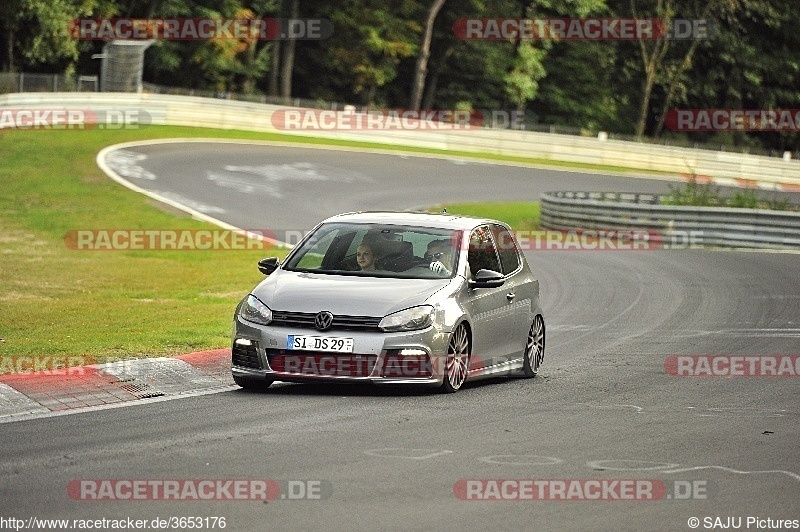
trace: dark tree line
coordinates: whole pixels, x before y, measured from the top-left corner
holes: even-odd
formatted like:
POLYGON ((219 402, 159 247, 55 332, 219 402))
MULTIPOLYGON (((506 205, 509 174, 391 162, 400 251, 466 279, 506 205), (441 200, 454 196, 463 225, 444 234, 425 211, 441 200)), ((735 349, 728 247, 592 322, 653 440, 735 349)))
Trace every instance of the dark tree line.
POLYGON ((333 36, 322 41, 264 40, 158 41, 146 51, 145 81, 177 87, 343 102, 379 107, 523 110, 540 123, 670 140, 677 139, 780 150, 800 150, 800 136, 795 132, 729 132, 677 134, 664 128, 663 115, 674 108, 800 109, 800 2, 781 0, 414 0, 58 0, 3 0, 0 4, 0 70, 78 74, 97 73, 99 62, 91 59, 103 43, 75 41, 67 33, 67 21, 80 17, 208 18, 324 18, 333 22, 333 36), (460 40, 452 30, 457 19, 483 17, 543 18, 548 17, 623 17, 658 18, 668 24, 677 19, 703 19, 713 30, 708 38, 614 41, 476 41, 460 40))

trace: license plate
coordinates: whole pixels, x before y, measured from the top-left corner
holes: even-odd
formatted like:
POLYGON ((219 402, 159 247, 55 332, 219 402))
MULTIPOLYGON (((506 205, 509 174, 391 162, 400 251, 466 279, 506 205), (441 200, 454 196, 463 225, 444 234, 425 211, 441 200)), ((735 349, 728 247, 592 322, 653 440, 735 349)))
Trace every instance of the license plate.
POLYGON ((353 353, 354 338, 325 337, 319 336, 297 335, 288 335, 286 347, 287 350, 302 350, 343 353, 353 353))

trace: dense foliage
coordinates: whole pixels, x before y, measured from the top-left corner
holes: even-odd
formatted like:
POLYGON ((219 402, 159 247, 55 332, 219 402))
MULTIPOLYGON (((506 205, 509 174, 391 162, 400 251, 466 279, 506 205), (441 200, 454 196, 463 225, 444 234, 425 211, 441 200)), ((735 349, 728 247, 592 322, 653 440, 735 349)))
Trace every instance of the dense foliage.
POLYGON ((255 40, 159 41, 146 51, 145 81, 168 86, 321 100, 394 108, 525 110, 527 122, 675 141, 700 142, 763 148, 777 152, 800 149, 798 132, 755 132, 675 133, 665 128, 663 118, 668 109, 800 109, 800 33, 795 25, 800 18, 800 2, 776 0, 334 0, 322 2, 306 0, 3 0, 0 4, 0 71, 97 74, 100 62, 90 57, 100 51, 102 42, 75 41, 67 33, 67 21, 79 17, 201 17, 224 18, 284 17, 323 18, 330 20, 335 30, 330 38, 318 41, 261 41, 255 40), (714 30, 708 38, 674 40, 610 41, 466 41, 455 36, 452 25, 459 19, 482 17, 628 17, 708 20, 714 30))

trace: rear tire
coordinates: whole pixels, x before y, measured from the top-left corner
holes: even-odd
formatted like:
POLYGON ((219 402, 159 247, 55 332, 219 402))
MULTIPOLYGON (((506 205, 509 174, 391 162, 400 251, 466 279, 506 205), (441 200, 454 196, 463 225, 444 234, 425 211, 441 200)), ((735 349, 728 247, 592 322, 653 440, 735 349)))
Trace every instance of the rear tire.
POLYGON ((251 378, 245 377, 233 376, 233 380, 237 385, 246 390, 253 391, 263 391, 267 389, 272 384, 273 380, 251 378))

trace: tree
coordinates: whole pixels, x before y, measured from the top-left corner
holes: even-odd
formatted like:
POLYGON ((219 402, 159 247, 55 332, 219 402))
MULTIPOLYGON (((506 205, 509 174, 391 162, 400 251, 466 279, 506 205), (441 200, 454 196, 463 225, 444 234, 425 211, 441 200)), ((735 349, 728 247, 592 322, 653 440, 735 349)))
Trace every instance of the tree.
POLYGON ((328 49, 330 61, 339 74, 349 80, 352 94, 360 96, 364 104, 373 105, 377 97, 377 91, 396 78, 398 65, 402 59, 413 56, 417 50, 416 36, 422 29, 415 19, 420 9, 418 3, 402 0, 344 0, 344 5, 329 11, 331 20, 336 28, 328 49))
POLYGON ((4 71, 15 71, 15 65, 14 48, 16 41, 16 37, 17 25, 19 14, 22 10, 22 0, 7 0, 4 2, 0 2, 0 68, 4 71))
MULTIPOLYGON (((677 93, 678 104, 696 108, 777 109, 800 109, 800 36, 796 30, 796 22, 800 16, 800 3, 777 0, 737 0, 733 7, 714 13, 718 27, 713 38, 702 41, 695 57, 690 76, 677 93)), ((714 134, 700 133, 688 135, 694 140, 744 146, 753 145, 780 152, 800 150, 800 135, 796 132, 753 132, 733 131, 714 134)))
POLYGON ((3 52, 2 63, 3 69, 9 71, 14 70, 18 64, 23 67, 43 65, 59 65, 65 69, 71 69, 78 59, 82 43, 71 35, 68 22, 77 18, 90 16, 105 17, 115 13, 115 3, 111 0, 52 0, 45 2, 38 0, 4 0, 0 5, 0 40, 3 52))
MULTIPOLYGON (((269 65, 269 48, 265 47, 257 49, 258 40, 254 35, 241 39, 215 38, 201 44, 194 55, 193 60, 208 80, 212 82, 215 90, 222 91, 235 91, 252 94, 255 90, 255 80, 261 77, 266 71, 269 65)), ((254 14, 248 9, 240 9, 230 17, 239 20, 254 19, 254 14)), ((214 14, 212 18, 224 18, 220 15, 214 14)))
MULTIPOLYGON (((640 38, 638 42, 643 69, 642 90, 635 135, 639 137, 644 135, 650 111, 652 92, 656 83, 663 79, 668 87, 658 122, 660 122, 674 97, 675 92, 687 69, 691 66, 694 54, 703 36, 695 35, 688 46, 677 46, 675 40, 664 34, 660 38, 652 40, 640 38)), ((650 9, 664 24, 667 29, 671 28, 678 12, 688 19, 708 20, 710 15, 726 6, 732 8, 735 0, 656 0, 655 6, 650 9)), ((636 0, 630 0, 631 13, 635 19, 640 16, 636 0)), ((661 130, 657 126, 657 133, 661 130)))
POLYGON ((419 109, 423 95, 427 73, 431 42, 433 35, 434 23, 439 12, 447 0, 432 0, 427 12, 425 22, 423 36, 419 48, 412 85, 409 106, 410 109, 419 109))
POLYGON ((584 42, 571 41, 555 43, 548 54, 544 65, 549 73, 540 83, 536 98, 528 107, 536 113, 539 121, 545 124, 555 124, 598 131, 622 131, 620 120, 629 104, 630 95, 620 89, 619 71, 617 67, 618 47, 608 42, 584 42))
MULTIPOLYGON (((283 53, 280 67, 281 71, 281 97, 290 99, 292 91, 292 75, 294 67, 296 44, 296 40, 291 39, 282 47, 283 53)), ((299 0, 288 0, 291 2, 290 11, 290 18, 295 19, 299 16, 299 0)))
MULTIPOLYGON (((258 84, 269 68, 272 43, 261 41, 252 35, 239 39, 217 38, 206 41, 157 41, 146 52, 145 77, 152 82, 181 87, 252 93, 258 92, 258 84)), ((262 18, 273 13, 276 8, 275 0, 206 0, 190 4, 183 0, 137 0, 127 4, 127 16, 139 18, 221 18, 244 19, 262 18)))
POLYGON ((513 61, 511 69, 503 78, 504 91, 509 100, 515 105, 518 111, 524 110, 526 103, 535 98, 539 85, 539 81, 547 74, 543 65, 543 60, 546 54, 545 50, 535 47, 529 42, 522 42, 516 49, 517 54, 513 61))

